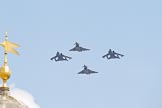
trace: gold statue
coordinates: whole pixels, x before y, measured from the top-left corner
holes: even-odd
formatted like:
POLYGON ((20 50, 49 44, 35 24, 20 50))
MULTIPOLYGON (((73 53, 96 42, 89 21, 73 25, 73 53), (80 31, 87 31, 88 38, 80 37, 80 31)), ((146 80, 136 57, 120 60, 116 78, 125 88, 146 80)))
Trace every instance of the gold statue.
POLYGON ((0 44, 3 48, 4 46, 4 64, 0 69, 0 76, 3 81, 3 83, 2 87, 7 87, 6 83, 9 78, 10 78, 11 72, 11 71, 7 63, 7 56, 8 52, 12 52, 11 53, 19 55, 19 54, 14 48, 20 47, 18 44, 14 43, 8 41, 8 34, 6 31, 5 41, 1 43, 0 44))

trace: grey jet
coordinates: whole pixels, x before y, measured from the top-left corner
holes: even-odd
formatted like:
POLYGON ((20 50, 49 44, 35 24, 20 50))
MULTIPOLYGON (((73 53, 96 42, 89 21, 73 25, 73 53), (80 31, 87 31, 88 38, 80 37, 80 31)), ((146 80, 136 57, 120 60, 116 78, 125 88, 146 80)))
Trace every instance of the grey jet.
POLYGON ((95 73, 99 73, 94 71, 93 71, 89 69, 88 68, 85 64, 83 67, 84 69, 80 72, 77 73, 80 74, 85 74, 89 75, 95 73))
POLYGON ((87 49, 79 46, 79 43, 76 42, 74 45, 76 46, 68 51, 79 51, 77 52, 87 51, 91 49, 87 49))
POLYGON ((68 59, 72 59, 72 57, 66 56, 61 53, 57 52, 56 55, 57 56, 52 57, 51 60, 53 60, 53 58, 56 62, 59 61, 68 61, 68 59))
POLYGON ((116 52, 111 50, 110 48, 108 52, 106 55, 102 56, 104 59, 106 57, 108 59, 117 59, 115 58, 119 59, 121 59, 119 58, 124 56, 124 55, 117 53, 116 52))

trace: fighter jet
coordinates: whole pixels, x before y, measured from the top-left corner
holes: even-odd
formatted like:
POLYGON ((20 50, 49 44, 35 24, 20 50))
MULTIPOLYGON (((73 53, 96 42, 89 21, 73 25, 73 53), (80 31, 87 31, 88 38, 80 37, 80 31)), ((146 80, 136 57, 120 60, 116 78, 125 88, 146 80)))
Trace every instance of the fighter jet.
POLYGON ((98 73, 98 72, 93 71, 89 69, 88 68, 85 64, 83 67, 84 69, 80 72, 77 74, 85 74, 89 75, 94 73, 98 73))
POLYGON ((79 43, 76 42, 74 45, 76 46, 68 51, 79 51, 77 52, 87 51, 91 49, 87 49, 79 46, 79 43))
POLYGON ((104 59, 106 57, 108 59, 113 59, 118 58, 119 60, 121 56, 122 58, 124 55, 117 53, 116 52, 111 50, 110 48, 108 52, 106 55, 102 56, 104 59))
POLYGON ((51 60, 53 60, 53 58, 56 62, 59 61, 68 61, 68 59, 72 59, 72 57, 66 56, 61 53, 57 52, 56 55, 57 56, 52 57, 51 60))

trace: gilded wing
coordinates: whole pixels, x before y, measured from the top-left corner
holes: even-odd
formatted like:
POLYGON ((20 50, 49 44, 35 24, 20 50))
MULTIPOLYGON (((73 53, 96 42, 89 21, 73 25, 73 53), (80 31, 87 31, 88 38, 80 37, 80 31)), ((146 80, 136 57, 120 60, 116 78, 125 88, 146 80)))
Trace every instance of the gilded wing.
POLYGON ((19 54, 14 48, 17 48, 21 46, 17 44, 12 42, 6 41, 2 42, 4 43, 0 43, 1 46, 3 46, 5 51, 10 52, 14 54, 20 55, 19 54))

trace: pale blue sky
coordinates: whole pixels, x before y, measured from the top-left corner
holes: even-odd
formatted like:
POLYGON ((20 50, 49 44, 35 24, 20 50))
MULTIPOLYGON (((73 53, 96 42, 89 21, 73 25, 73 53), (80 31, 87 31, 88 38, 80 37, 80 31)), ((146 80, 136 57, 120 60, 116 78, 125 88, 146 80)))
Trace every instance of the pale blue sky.
MULTIPOLYGON (((24 89, 30 92, 35 97, 38 104, 43 108, 126 108, 162 108, 162 65, 162 1, 160 0, 88 0, 29 0, 25 1, 21 0, 14 0, 10 1, 4 0, 0 4, 0 40, 4 41, 5 32, 8 31, 10 41, 19 43, 22 47, 17 50, 22 54, 19 56, 9 54, 9 64, 12 71, 12 76, 8 84, 16 83, 16 87, 24 89), (102 57, 110 48, 125 55, 121 60, 110 60, 102 59, 102 57), (58 62, 50 61, 50 58, 55 55, 56 51, 59 51, 74 58, 68 62, 58 62), (67 51, 71 49, 76 41, 80 43, 83 46, 91 49, 92 51, 80 53, 67 51), (78 75, 77 73, 82 70, 84 64, 88 65, 90 69, 100 72, 97 74, 87 76, 85 75, 78 75)), ((3 49, 0 50, 1 56, 1 66, 3 59, 3 49)))

